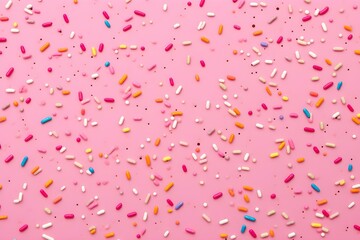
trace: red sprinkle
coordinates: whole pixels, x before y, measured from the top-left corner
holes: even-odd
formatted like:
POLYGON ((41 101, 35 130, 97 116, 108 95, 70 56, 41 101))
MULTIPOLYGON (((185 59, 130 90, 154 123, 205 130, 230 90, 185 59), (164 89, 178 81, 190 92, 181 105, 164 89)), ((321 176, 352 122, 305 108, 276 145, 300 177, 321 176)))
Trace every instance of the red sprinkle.
POLYGON ((342 157, 339 157, 335 159, 334 162, 336 164, 340 163, 342 161, 342 157))
POLYGON ((52 22, 46 22, 41 25, 44 27, 51 27, 52 26, 52 22))
POLYGON ((334 83, 333 82, 330 82, 326 83, 323 87, 324 90, 326 90, 333 86, 334 83))
POLYGON ((5 162, 6 163, 7 163, 13 160, 14 156, 11 154, 4 160, 5 162))
POLYGON ((7 17, 0 17, 0 21, 8 21, 10 19, 7 17))
POLYGON ((66 23, 69 23, 69 20, 67 15, 65 14, 63 14, 63 18, 66 23))
POLYGON ((250 235, 254 238, 257 238, 257 235, 253 229, 249 229, 249 231, 250 235))
POLYGON ((122 207, 122 203, 120 203, 116 205, 116 210, 120 210, 122 207))
POLYGON ((48 194, 42 189, 40 189, 40 193, 41 193, 43 197, 47 198, 48 196, 48 194))
POLYGON ((13 73, 14 72, 14 68, 12 67, 7 71, 6 76, 6 77, 10 77, 13 73))
POLYGON ((145 17, 147 15, 143 12, 138 10, 135 10, 134 13, 135 14, 142 17, 145 17))
POLYGON ((26 224, 25 224, 18 229, 20 230, 18 231, 23 232, 27 229, 28 229, 28 225, 26 224))
POLYGON ((110 19, 110 18, 107 12, 105 11, 102 12, 104 17, 108 20, 110 19))
POLYGON ((166 200, 167 202, 171 207, 174 206, 174 203, 169 199, 166 200))
POLYGON ((182 165, 182 168, 183 172, 187 172, 187 168, 186 165, 182 165))
POLYGON ((26 142, 30 141, 33 137, 34 136, 30 134, 23 140, 26 142))
POLYGON ((295 176, 292 172, 284 181, 285 183, 289 183, 294 177, 295 176))
POLYGON ((352 112, 354 112, 354 108, 349 104, 347 104, 347 108, 352 112))
POLYGON ((165 51, 167 52, 172 49, 173 45, 174 44, 170 43, 165 47, 165 51))
POLYGON ((304 131, 307 132, 312 132, 310 133, 315 132, 315 129, 313 128, 308 127, 304 127, 304 131))
POLYGON ((311 18, 311 15, 307 15, 303 17, 302 20, 303 22, 307 22, 307 21, 311 20, 312 16, 311 18))
POLYGON ((323 68, 322 67, 317 65, 313 65, 313 69, 318 70, 316 71, 321 71, 323 68))
POLYGON ((73 219, 74 218, 74 214, 65 214, 64 217, 66 219, 73 219))
POLYGON ((326 6, 326 7, 319 11, 319 15, 323 15, 327 13, 329 9, 330 8, 326 6))
POLYGON ((279 38, 277 40, 277 44, 280 44, 283 40, 283 36, 279 36, 279 38))
POLYGON ((104 98, 105 103, 106 102, 111 103, 115 102, 114 98, 104 98))
POLYGON ((219 192, 213 195, 213 199, 216 199, 214 200, 218 199, 223 196, 223 193, 221 192, 219 192))
POLYGON ((127 217, 132 218, 130 217, 135 217, 137 214, 137 212, 131 212, 127 214, 127 217))
POLYGON ((126 26, 123 28, 124 33, 125 32, 131 29, 132 27, 132 25, 130 24, 126 26))

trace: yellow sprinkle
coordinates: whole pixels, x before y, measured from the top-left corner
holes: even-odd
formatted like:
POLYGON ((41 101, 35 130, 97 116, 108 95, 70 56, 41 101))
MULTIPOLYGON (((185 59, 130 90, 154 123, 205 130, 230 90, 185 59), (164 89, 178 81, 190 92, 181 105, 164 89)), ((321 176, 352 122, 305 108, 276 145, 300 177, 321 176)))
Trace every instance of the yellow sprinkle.
POLYGON ((244 124, 243 124, 239 122, 235 122, 235 126, 237 126, 239 128, 243 129, 244 128, 244 124))
POLYGON ((228 142, 231 144, 234 140, 235 135, 233 134, 231 134, 229 138, 228 142))
POLYGON ((133 95, 133 98, 135 98, 139 97, 142 93, 142 91, 140 90, 138 91, 134 93, 133 93, 132 97, 133 95))
POLYGON ((323 224, 314 222, 310 224, 312 225, 311 226, 314 228, 320 228, 323 226, 321 225, 323 224))
POLYGON ((155 141, 154 145, 157 146, 159 146, 161 141, 160 137, 159 139, 158 137, 155 141))
POLYGON ((130 128, 128 127, 126 127, 121 130, 125 133, 126 133, 130 132, 130 128))
POLYGON ((355 116, 358 118, 360 118, 360 113, 359 113, 355 116))
POLYGON ((253 36, 257 36, 262 35, 263 31, 262 30, 258 30, 254 32, 253 31, 253 36))
POLYGON ((131 180, 131 174, 127 169, 126 174, 126 176, 127 180, 131 180))
POLYGON ((147 166, 151 166, 151 160, 149 155, 145 155, 145 159, 147 166))
POLYGON ((218 35, 221 35, 223 31, 223 26, 224 25, 220 24, 218 30, 218 35))
POLYGON ((270 158, 275 158, 279 156, 279 153, 277 152, 272 153, 270 154, 270 158))
POLYGON ((96 56, 97 55, 97 51, 95 47, 93 47, 91 48, 92 56, 96 56))
POLYGON ((324 98, 320 98, 316 103, 315 106, 318 108, 321 106, 324 101, 324 98))
POLYGON ((221 233, 220 236, 220 238, 225 238, 225 240, 228 236, 229 235, 225 233, 221 233))
POLYGON ((115 233, 114 232, 110 232, 108 234, 107 232, 104 236, 106 237, 104 238, 110 238, 115 236, 115 233))
POLYGON ((210 40, 207 38, 203 36, 202 35, 201 40, 205 43, 210 43, 210 40))
POLYGON ((77 4, 78 2, 78 0, 73 0, 74 4, 77 4))
POLYGON ((14 28, 17 28, 18 27, 18 23, 16 22, 14 22, 13 25, 14 28))
POLYGON ((346 182, 345 181, 344 179, 343 179, 339 181, 339 185, 342 186, 344 186, 346 182))
POLYGON ((47 188, 52 185, 53 181, 54 180, 50 179, 49 180, 45 182, 44 186, 46 187, 44 188, 47 188))
POLYGON ((164 162, 167 162, 171 160, 172 159, 171 156, 165 156, 163 159, 164 162))
POLYGON ((168 209, 167 211, 168 213, 172 213, 174 211, 172 209, 168 209))
POLYGON ((284 101, 288 101, 290 99, 286 96, 283 96, 282 99, 284 101))
POLYGON ((118 47, 120 47, 120 49, 126 49, 127 47, 127 45, 126 44, 122 44, 118 47))
POLYGON ((154 215, 157 215, 159 210, 159 207, 157 206, 155 206, 153 211, 154 215))
POLYGON ((250 201, 250 199, 248 195, 246 194, 245 193, 244 198, 245 202, 249 203, 250 201))
POLYGON ((331 60, 327 59, 325 59, 325 61, 330 67, 332 64, 331 60))
POLYGON ((0 220, 4 220, 8 218, 8 216, 6 215, 0 215, 0 220))
POLYGON ((5 116, 1 116, 0 119, 0 123, 5 122, 7 118, 5 116))
POLYGON ((249 191, 253 191, 253 187, 245 185, 244 184, 243 189, 249 191))
POLYGON ((286 145, 285 141, 284 141, 280 143, 278 147, 279 150, 282 150, 285 146, 286 145))
POLYGON ((62 48, 58 48, 58 52, 67 52, 68 50, 68 48, 64 48, 66 47, 62 48))
POLYGON ((360 50, 354 50, 354 52, 356 55, 360 55, 360 50))
POLYGON ((45 44, 40 47, 40 51, 43 52, 51 45, 49 44, 51 43, 47 42, 45 44))
POLYGON ((69 95, 71 92, 68 90, 62 90, 62 94, 65 95, 69 95))
POLYGON ((352 27, 348 25, 346 25, 345 24, 344 29, 351 32, 352 31, 352 27))
POLYGON ((125 82, 128 76, 127 74, 124 74, 120 79, 118 83, 121 85, 125 82))
POLYGON ((169 191, 174 185, 174 184, 175 183, 171 182, 169 184, 165 186, 164 191, 165 189, 165 192, 169 191))
POLYGON ((85 153, 89 154, 90 152, 91 154, 92 150, 91 148, 87 148, 85 151, 85 153))

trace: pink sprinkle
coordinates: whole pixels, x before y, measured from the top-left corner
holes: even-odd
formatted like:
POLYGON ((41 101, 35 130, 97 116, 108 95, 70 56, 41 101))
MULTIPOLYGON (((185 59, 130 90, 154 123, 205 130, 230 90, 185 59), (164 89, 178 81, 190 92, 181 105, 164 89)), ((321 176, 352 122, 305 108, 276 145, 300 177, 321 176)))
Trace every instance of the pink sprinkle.
POLYGON ((66 23, 69 23, 69 20, 67 14, 63 14, 63 18, 66 23))
POLYGON ((313 149, 316 154, 319 154, 320 153, 319 149, 315 146, 314 145, 313 149))
POLYGON ((351 40, 353 37, 352 33, 351 35, 350 33, 347 38, 349 40, 351 40))
POLYGON ((116 210, 120 210, 122 207, 122 203, 120 203, 116 205, 116 210))
POLYGON ((44 27, 51 27, 52 26, 52 22, 46 22, 41 25, 44 27))
POLYGON ((25 101, 26 104, 29 104, 31 102, 31 98, 29 96, 25 101))
POLYGON ((48 194, 42 189, 40 189, 40 193, 41 193, 43 197, 47 198, 48 196, 48 194))
POLYGON ((7 42, 7 39, 2 37, 0 38, 0 42, 7 42))
POLYGON ((304 127, 304 131, 307 132, 311 132, 311 133, 315 132, 315 129, 313 128, 308 127, 304 127))
POLYGON ((84 44, 82 43, 80 43, 80 47, 83 52, 87 51, 86 50, 86 48, 84 44))
POLYGON ((257 235, 253 229, 249 229, 249 232, 252 237, 255 238, 257 237, 257 235))
POLYGON ((342 157, 339 157, 335 159, 334 162, 336 164, 340 163, 342 161, 342 157))
POLYGON ((329 217, 331 215, 324 209, 323 208, 322 212, 324 216, 329 217))
POLYGON ((26 224, 25 224, 18 229, 20 230, 18 231, 23 232, 27 229, 28 229, 28 225, 26 224))
POLYGON ((91 205, 87 207, 91 210, 98 206, 98 203, 96 202, 91 205))
POLYGON ((80 102, 83 100, 83 95, 82 91, 79 91, 78 94, 78 98, 80 102))
POLYGON ((295 147, 294 143, 292 139, 289 139, 288 142, 289 145, 291 150, 294 150, 295 148, 295 147))
POLYGON ((302 20, 303 22, 307 22, 307 21, 311 20, 312 16, 311 18, 311 15, 307 15, 303 17, 302 20))
POLYGON ((268 108, 266 104, 264 103, 261 104, 261 105, 264 110, 267 110, 268 108))
POLYGON ((111 103, 115 102, 114 98, 104 98, 105 103, 106 102, 111 103))
POLYGON ((292 172, 284 181, 285 183, 289 183, 294 177, 295 176, 292 172))
POLYGON ((354 112, 354 108, 349 104, 347 104, 347 108, 352 112, 354 112))
POLYGON ((14 156, 11 154, 4 160, 6 164, 7 163, 8 163, 13 160, 14 156))
POLYGON ((174 204, 170 199, 167 199, 166 202, 172 207, 174 204))
POLYGON ((183 172, 187 172, 187 168, 186 165, 182 165, 182 168, 183 172))
POLYGON ((233 25, 234 29, 239 30, 241 30, 241 27, 238 25, 234 25, 234 27, 233 25))
POLYGON ((317 65, 313 65, 313 69, 318 70, 316 71, 321 71, 322 69, 322 67, 317 65))
POLYGON ((174 82, 173 78, 170 77, 169 80, 171 86, 174 86, 174 82))
POLYGON ((131 29, 132 27, 132 25, 130 24, 126 26, 123 28, 124 33, 125 32, 131 29))
POLYGON ((132 85, 137 88, 140 88, 141 86, 142 85, 138 82, 132 82, 132 85))
POLYGON ((273 106, 274 111, 275 110, 279 110, 282 109, 282 106, 280 105, 277 105, 273 106))
MULTIPOLYGON (((185 228, 185 230, 186 232, 191 234, 195 234, 195 230, 189 228, 185 228)), ((354 225, 354 227, 355 227, 355 226, 354 225)), ((359 228, 360 228, 360 227, 359 226, 359 228)))
POLYGON ((127 214, 127 217, 132 218, 130 217, 135 217, 137 214, 137 212, 131 212, 127 214))
POLYGON ((202 60, 200 60, 200 64, 203 68, 204 67, 206 66, 204 61, 202 60))
POLYGON ((107 12, 105 11, 102 12, 102 13, 104 17, 108 20, 110 19, 110 18, 107 12))
POLYGON ((135 10, 134 13, 135 14, 142 17, 145 17, 147 15, 143 12, 138 10, 135 10))
POLYGON ((65 214, 64 217, 66 219, 73 219, 74 218, 74 214, 65 214))
POLYGON ((124 94, 123 99, 126 100, 131 97, 132 93, 131 95, 131 92, 126 93, 128 94, 124 94))
POLYGON ((214 200, 218 199, 223 196, 223 193, 221 192, 219 192, 213 195, 213 199, 216 199, 214 200))
POLYGON ((283 40, 283 36, 279 36, 279 38, 277 40, 277 44, 280 44, 283 40))
POLYGON ((25 142, 29 142, 33 137, 33 135, 29 134, 24 140, 25 142))
POLYGON ((172 49, 173 45, 174 44, 170 43, 165 47, 165 51, 167 52, 172 49))
POLYGON ((14 68, 12 67, 7 71, 6 76, 6 77, 10 77, 13 73, 14 72, 14 68))
POLYGON ((202 7, 204 6, 205 2, 205 0, 200 0, 199 6, 202 7))
POLYGON ((326 83, 323 87, 324 90, 326 90, 333 86, 334 83, 333 82, 330 82, 326 83))
POLYGON ((98 50, 100 51, 98 52, 103 52, 104 48, 104 44, 102 43, 100 43, 99 46, 98 50))
POLYGON ((329 8, 327 5, 326 7, 319 11, 319 15, 323 15, 327 13, 329 9, 329 8))
POLYGON ((20 46, 20 49, 23 54, 27 53, 26 52, 25 47, 24 46, 20 46))
POLYGON ((238 7, 238 9, 241 9, 245 4, 245 0, 244 0, 241 2, 240 3, 238 7))

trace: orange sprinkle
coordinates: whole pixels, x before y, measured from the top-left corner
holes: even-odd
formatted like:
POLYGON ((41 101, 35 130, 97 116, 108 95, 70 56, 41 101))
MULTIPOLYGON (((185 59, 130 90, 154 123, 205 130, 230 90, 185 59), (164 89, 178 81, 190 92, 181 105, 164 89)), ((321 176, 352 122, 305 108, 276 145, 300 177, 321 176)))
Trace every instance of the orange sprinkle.
POLYGON ((221 238, 227 239, 228 238, 228 234, 224 233, 221 233, 220 235, 220 239, 221 238))
POLYGON ((60 48, 59 47, 58 52, 67 52, 68 50, 68 48, 60 48))
POLYGON ((235 126, 237 126, 239 128, 243 129, 244 128, 244 124, 243 124, 239 122, 235 122, 235 126))
POLYGON ((173 209, 168 209, 167 211, 168 213, 172 213, 173 211, 173 209))
POLYGON ((244 184, 243 189, 249 191, 253 191, 253 187, 245 185, 244 184))
POLYGON ((131 174, 127 169, 125 174, 127 179, 127 180, 131 180, 131 174))
POLYGON ((320 199, 322 200, 317 200, 317 204, 320 205, 318 206, 326 204, 328 201, 325 199, 320 199))
POLYGON ((262 30, 258 30, 254 32, 253 31, 253 36, 257 36, 262 35, 263 31, 262 30))
POLYGON ((218 28, 218 35, 221 35, 223 31, 223 26, 221 23, 218 28))
POLYGON ((138 223, 134 222, 131 224, 135 227, 138 225, 136 224, 138 223))
POLYGON ((48 48, 49 48, 50 44, 51 43, 47 42, 45 44, 40 47, 40 51, 43 52, 48 48))
POLYGON ((350 192, 353 193, 359 193, 360 191, 360 189, 351 189, 350 192))
POLYGON ((237 80, 236 79, 236 77, 231 75, 227 75, 227 79, 231 81, 237 80))
POLYGON ((360 50, 354 50, 354 52, 356 55, 360 55, 360 50))
POLYGON ((19 104, 17 101, 14 101, 13 104, 16 108, 19 104))
POLYGON ((318 93, 313 91, 310 91, 309 95, 310 93, 310 96, 314 97, 318 97, 318 93))
POLYGON ((98 155, 101 159, 103 157, 103 153, 100 152, 98 155))
POLYGON ((2 190, 2 184, 0 184, 0 190, 2 190))
POLYGON ((200 148, 197 147, 195 150, 195 152, 199 153, 200 152, 200 148))
POLYGON ((201 38, 201 42, 202 41, 205 43, 210 43, 210 40, 204 36, 202 36, 201 38))
POLYGON ((235 195, 234 191, 231 187, 231 189, 228 189, 228 192, 231 197, 234 197, 235 195))
POLYGON ((250 201, 250 200, 249 196, 245 194, 244 197, 245 202, 249 203, 250 201))
POLYGON ((151 160, 149 155, 145 155, 145 159, 146 163, 147 166, 151 166, 151 160))
POLYGON ((280 91, 278 91, 278 96, 281 96, 282 94, 282 92, 280 91))
POLYGON ((155 206, 153 211, 154 215, 157 215, 159 210, 159 207, 157 206, 155 206))
POLYGON ((175 223, 176 225, 180 225, 180 221, 178 220, 176 220, 175 223))
POLYGON ((62 90, 62 94, 65 95, 69 95, 71 92, 68 90, 62 90))
POLYGON ((173 184, 175 183, 171 182, 169 184, 165 186, 164 191, 167 192, 175 185, 173 184))
POLYGON ((77 4, 78 2, 78 0, 73 0, 74 4, 77 4))
POLYGON ((348 25, 346 25, 345 24, 344 29, 351 32, 352 31, 352 27, 348 25))
POLYGON ((237 115, 239 116, 241 113, 237 108, 234 108, 233 110, 236 114, 237 115))
POLYGON ((228 142, 231 144, 234 140, 235 135, 233 134, 231 134, 229 138, 228 142))
POLYGON ((49 180, 45 182, 44 186, 46 187, 44 188, 47 188, 52 185, 53 181, 54 180, 50 179, 49 180))
POLYGON ((237 50, 233 50, 233 54, 236 55, 237 55, 238 51, 237 50))
POLYGON ((155 99, 155 102, 158 103, 162 103, 163 101, 163 99, 162 98, 159 98, 155 99))
POLYGON ((172 116, 181 116, 184 114, 180 111, 174 111, 173 113, 172 111, 172 116))
POLYGON ((296 161, 299 163, 301 163, 305 161, 305 158, 301 157, 302 158, 298 158, 296 161))
POLYGON ((161 140, 162 139, 158 138, 156 139, 154 144, 156 145, 154 146, 159 146, 161 141, 161 140))
POLYGON ((269 87, 267 85, 265 89, 269 96, 272 96, 272 93, 269 87))
POLYGON ((62 198, 63 197, 59 196, 57 197, 53 200, 53 204, 56 204, 62 200, 62 198))
POLYGON ((31 171, 31 172, 33 175, 38 171, 40 167, 38 166, 34 167, 31 171))
POLYGON ((198 81, 200 81, 200 78, 198 74, 195 75, 195 80, 198 81))
POLYGON ((330 67, 332 64, 331 60, 327 59, 325 59, 325 61, 330 67))
POLYGON ((360 125, 360 120, 356 117, 352 117, 352 120, 355 124, 360 125))
POLYGON ((132 94, 133 98, 135 98, 139 97, 142 93, 142 91, 140 90, 132 94))
POLYGON ((239 206, 238 209, 238 211, 243 212, 248 212, 248 208, 241 206, 239 206))
POLYGON ((324 98, 320 98, 316 103, 315 106, 318 108, 321 106, 324 101, 324 98))
POLYGON ((5 116, 1 116, 0 119, 0 123, 5 122, 7 118, 5 116))
POLYGON ((274 230, 272 229, 270 229, 269 232, 270 237, 274 237, 275 235, 274 230))
POLYGON ((127 74, 124 74, 120 79, 118 83, 121 85, 127 80, 128 76, 127 74))
MULTIPOLYGON (((115 233, 114 232, 110 232, 108 234, 107 232, 104 236, 106 237, 104 238, 110 238, 115 236, 115 233)), ((77 3, 77 0, 74 0, 74 3, 76 1, 77 3)))
POLYGON ((0 220, 4 220, 8 218, 8 216, 6 215, 0 215, 0 220))
POLYGON ((278 147, 279 150, 282 150, 285 146, 286 142, 285 144, 285 141, 284 141, 280 143, 278 147))
POLYGON ((93 227, 89 230, 90 234, 94 235, 96 233, 96 229, 97 228, 93 227))

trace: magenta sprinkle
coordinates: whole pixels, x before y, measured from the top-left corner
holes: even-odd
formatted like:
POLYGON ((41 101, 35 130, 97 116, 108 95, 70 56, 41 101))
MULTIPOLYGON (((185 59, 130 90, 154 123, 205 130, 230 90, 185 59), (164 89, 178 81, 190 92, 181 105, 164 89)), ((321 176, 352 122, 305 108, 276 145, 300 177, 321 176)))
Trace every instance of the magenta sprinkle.
POLYGON ((166 200, 166 201, 171 207, 174 206, 174 203, 169 199, 166 200))
POLYGON ((125 32, 131 29, 132 27, 132 25, 130 24, 126 26, 123 28, 124 33, 125 32))
POLYGON ((13 73, 14 72, 14 68, 12 67, 7 71, 6 76, 6 77, 10 77, 13 73))
POLYGON ((205 0, 200 0, 199 6, 202 7, 204 6, 205 2, 205 0))
POLYGON ((316 154, 319 154, 320 153, 319 149, 315 146, 314 145, 313 149, 316 154))
POLYGON ((20 49, 23 54, 27 53, 26 52, 25 47, 24 46, 20 46, 20 49))
POLYGON ((353 37, 352 33, 351 35, 350 33, 347 38, 349 40, 351 40, 353 37))
POLYGON ((333 86, 334 82, 329 82, 327 83, 323 86, 323 89, 326 90, 333 86))
POLYGON ((80 43, 80 46, 81 50, 85 52, 86 50, 86 48, 84 44, 82 43, 80 43))
POLYGON ((61 150, 62 146, 63 145, 59 145, 54 148, 58 151, 61 150))
POLYGON ((329 8, 327 5, 326 7, 319 11, 319 15, 323 15, 327 13, 329 9, 329 8))
POLYGON ((33 137, 33 135, 29 134, 24 140, 25 142, 29 142, 33 137))
POLYGON ((223 196, 223 193, 221 192, 219 192, 213 195, 213 199, 216 199, 214 200, 218 199, 223 196))
POLYGON ((66 219, 73 219, 74 218, 74 214, 65 214, 64 217, 66 219))
POLYGON ((289 183, 294 177, 295 176, 292 172, 288 177, 284 179, 285 184, 286 183, 289 183))
POLYGON ((25 224, 18 229, 20 230, 18 231, 23 232, 28 229, 28 225, 26 224, 25 224))
POLYGON ((318 70, 316 71, 321 71, 323 68, 322 67, 317 65, 313 65, 313 69, 318 70))
POLYGON ((173 78, 170 77, 169 80, 171 86, 174 86, 174 82, 173 78))
POLYGON ((308 127, 304 127, 304 131, 306 132, 310 132, 311 133, 315 132, 315 129, 313 128, 308 127))
POLYGON ((80 102, 83 100, 83 95, 82 91, 79 91, 78 94, 78 98, 80 102))
POLYGON ((143 12, 138 10, 136 10, 135 9, 134 14, 142 17, 145 17, 147 15, 143 12))
POLYGON ((241 27, 238 25, 234 25, 234 27, 233 25, 234 29, 239 30, 241 30, 241 27))
POLYGON ((355 224, 354 226, 354 230, 355 229, 359 231, 360 231, 360 226, 355 224))
MULTIPOLYGON (((195 230, 194 230, 190 228, 185 228, 185 231, 190 234, 195 234, 195 230)), ((359 228, 360 228, 360 227, 359 226, 359 228)))
POLYGON ((122 203, 120 203, 116 205, 116 210, 120 210, 122 207, 122 203))
POLYGON ((342 161, 342 157, 337 157, 334 161, 335 164, 337 164, 341 162, 342 161))
POLYGON ((206 65, 204 61, 202 60, 200 60, 200 65, 203 67, 207 66, 206 65))
POLYGON ((98 50, 100 51, 98 52, 103 52, 104 48, 104 44, 102 43, 100 43, 99 46, 98 50))
POLYGON ((264 103, 261 104, 261 105, 264 110, 268 110, 268 108, 266 104, 264 103))
POLYGON ((302 20, 303 22, 307 22, 307 21, 311 20, 312 16, 311 18, 311 15, 307 15, 303 17, 302 20))
POLYGON ((277 40, 277 44, 280 44, 283 40, 283 36, 279 36, 279 38, 277 40))
POLYGON ((65 23, 69 23, 69 20, 67 14, 63 14, 63 18, 65 22, 65 23))
POLYGON ((113 98, 104 98, 104 101, 110 103, 116 102, 115 101, 115 99, 113 98))
POLYGON ((110 19, 110 18, 107 12, 105 11, 102 12, 102 13, 104 17, 108 20, 110 19))
POLYGON ((257 235, 253 229, 249 229, 249 233, 253 238, 257 238, 257 235))
POLYGON ((6 162, 4 163, 8 163, 14 159, 14 157, 11 153, 4 161, 6 162))
POLYGON ((40 192, 44 198, 47 198, 48 196, 48 194, 42 189, 40 189, 40 192))
POLYGON ((51 27, 52 26, 52 22, 46 22, 41 25, 44 27, 51 27))
POLYGON ((324 209, 323 208, 322 212, 325 217, 329 217, 331 215, 324 209))
POLYGON ((127 214, 127 217, 132 218, 130 217, 135 217, 137 214, 137 212, 131 212, 127 214))
POLYGON ((2 37, 0 38, 0 42, 7 42, 7 39, 2 37))
POLYGON ((174 44, 170 43, 165 47, 165 51, 167 52, 172 49, 173 45, 174 44))
POLYGON ((29 104, 31 102, 31 98, 29 96, 25 101, 26 104, 29 104))
POLYGON ((347 104, 347 108, 348 108, 350 112, 354 112, 354 108, 349 104, 347 104))
POLYGON ((186 165, 182 165, 182 168, 183 172, 187 172, 187 168, 186 165))

